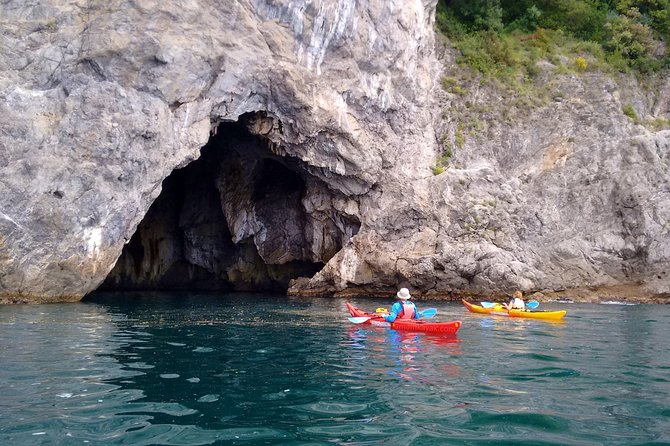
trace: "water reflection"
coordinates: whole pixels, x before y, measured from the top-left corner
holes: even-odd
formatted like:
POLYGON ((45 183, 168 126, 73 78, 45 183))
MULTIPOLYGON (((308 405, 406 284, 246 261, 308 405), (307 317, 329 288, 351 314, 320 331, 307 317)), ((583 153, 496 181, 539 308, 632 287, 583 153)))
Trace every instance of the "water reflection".
POLYGON ((416 381, 426 384, 435 384, 444 380, 444 377, 455 378, 460 375, 460 367, 452 360, 460 355, 460 339, 454 335, 444 335, 394 330, 386 328, 372 327, 350 327, 347 332, 351 341, 350 347, 359 350, 367 350, 370 355, 365 357, 372 363, 378 363, 381 367, 374 369, 375 373, 390 375, 406 381, 416 381), (440 361, 435 360, 440 357, 440 361))

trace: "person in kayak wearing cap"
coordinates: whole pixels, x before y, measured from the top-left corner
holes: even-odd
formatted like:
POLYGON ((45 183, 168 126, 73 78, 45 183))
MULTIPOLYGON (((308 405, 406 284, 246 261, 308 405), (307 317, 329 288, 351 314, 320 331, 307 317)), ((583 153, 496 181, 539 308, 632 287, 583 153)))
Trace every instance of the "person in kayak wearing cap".
POLYGON ((394 303, 389 314, 383 318, 388 322, 394 322, 397 318, 408 319, 419 319, 419 313, 414 303, 409 301, 411 297, 409 290, 406 288, 401 288, 396 295, 399 301, 394 303))

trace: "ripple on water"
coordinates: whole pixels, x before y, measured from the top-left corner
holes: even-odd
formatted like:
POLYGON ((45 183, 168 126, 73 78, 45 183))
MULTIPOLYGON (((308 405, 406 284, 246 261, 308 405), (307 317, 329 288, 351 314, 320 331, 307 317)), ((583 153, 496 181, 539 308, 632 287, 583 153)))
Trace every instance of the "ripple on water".
POLYGON ((565 362, 565 359, 555 356, 546 354, 534 353, 522 353, 517 356, 524 358, 530 359, 531 360, 535 360, 547 362, 565 362))
POLYGON ((194 446, 207 445, 219 441, 231 442, 236 440, 250 442, 252 441, 290 439, 289 433, 267 428, 246 428, 211 430, 205 429, 190 425, 185 426, 158 424, 148 426, 136 431, 127 432, 123 433, 123 444, 128 444, 144 446, 157 444, 173 446, 194 446))
POLYGON ((351 415, 368 409, 369 405, 367 404, 361 404, 338 402, 314 402, 316 403, 311 403, 292 407, 298 410, 322 415, 339 416, 351 415))
POLYGON ((514 381, 526 381, 538 378, 562 378, 577 377, 582 376, 580 372, 574 369, 555 367, 546 367, 542 368, 530 369, 516 371, 508 376, 507 378, 514 381))
MULTIPOLYGON (((385 427, 377 425, 373 425, 362 422, 356 423, 343 423, 328 425, 323 424, 315 426, 304 427, 299 430, 312 435, 326 438, 331 442, 340 439, 340 444, 345 439, 355 437, 364 437, 366 441, 377 440, 379 441, 385 438, 397 438, 401 435, 405 437, 415 428, 409 425, 401 426, 389 426, 385 427)), ((359 441, 354 444, 366 444, 359 441)))
POLYGON ((480 429, 484 426, 495 426, 508 431, 513 431, 520 427, 528 427, 548 432, 562 432, 569 428, 570 421, 564 417, 552 415, 524 412, 518 412, 496 413, 481 411, 470 411, 471 420, 465 426, 480 429))
POLYGON ((194 349, 193 352, 200 353, 206 353, 213 352, 214 350, 213 348, 207 347, 198 347, 194 349))
POLYGON ((138 369, 150 369, 156 367, 153 365, 147 364, 144 362, 136 362, 132 363, 127 363, 126 366, 131 368, 138 369))
POLYGON ((196 401, 200 402, 204 402, 208 403, 211 402, 215 402, 219 400, 219 394, 208 394, 201 397, 196 401))

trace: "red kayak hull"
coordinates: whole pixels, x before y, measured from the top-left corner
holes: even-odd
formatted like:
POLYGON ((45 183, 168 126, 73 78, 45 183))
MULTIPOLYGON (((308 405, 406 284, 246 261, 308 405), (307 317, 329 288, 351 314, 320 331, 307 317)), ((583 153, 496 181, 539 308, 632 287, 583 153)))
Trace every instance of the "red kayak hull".
POLYGON ((345 304, 352 317, 370 317, 370 319, 363 324, 385 326, 397 330, 431 333, 448 334, 456 334, 462 323, 461 321, 435 322, 430 322, 423 320, 397 320, 392 323, 388 323, 380 316, 375 313, 368 313, 361 310, 348 303, 345 304))

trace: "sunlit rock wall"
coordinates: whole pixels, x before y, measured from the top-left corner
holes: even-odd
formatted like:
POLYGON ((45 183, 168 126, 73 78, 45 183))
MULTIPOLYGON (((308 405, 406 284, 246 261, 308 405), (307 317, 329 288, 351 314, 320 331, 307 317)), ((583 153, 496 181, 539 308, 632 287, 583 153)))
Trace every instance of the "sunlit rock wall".
MULTIPOLYGON (((302 169, 307 181, 316 180, 338 194, 306 197, 305 208, 317 213, 332 204, 356 221, 376 218, 388 210, 370 193, 384 184, 399 190, 428 175, 434 153, 434 134, 431 111, 437 67, 433 52, 434 1, 407 2, 335 0, 325 1, 198 1, 168 2, 145 0, 96 2, 47 0, 35 2, 11 0, 0 3, 0 282, 0 296, 6 301, 53 301, 78 299, 102 283, 160 190, 162 181, 175 169, 195 160, 219 122, 235 121, 244 113, 263 111, 270 119, 269 126, 259 129, 278 155, 290 159, 302 169)), ((313 250, 328 250, 328 238, 312 236, 313 250)))
MULTIPOLYGON (((359 287, 369 294, 387 293, 394 284, 405 284, 422 297, 503 296, 517 289, 557 297, 591 301, 620 300, 667 302, 670 295, 670 130, 659 130, 648 124, 670 120, 670 81, 659 76, 642 87, 633 76, 613 76, 591 71, 576 75, 553 75, 549 70, 536 79, 538 105, 519 104, 514 95, 490 83, 481 83, 476 76, 462 82, 459 94, 444 93, 441 103, 444 114, 436 128, 452 145, 454 155, 446 172, 414 183, 412 198, 382 202, 393 194, 380 194, 377 204, 392 210, 380 216, 312 280, 295 282, 295 288, 317 293, 323 284, 337 288, 342 296, 359 287), (459 121, 475 131, 464 132, 464 143, 459 147, 451 139, 459 121), (625 106, 634 107, 639 123, 623 113, 625 106)), ((447 76, 455 65, 453 59, 444 61, 447 76)))

